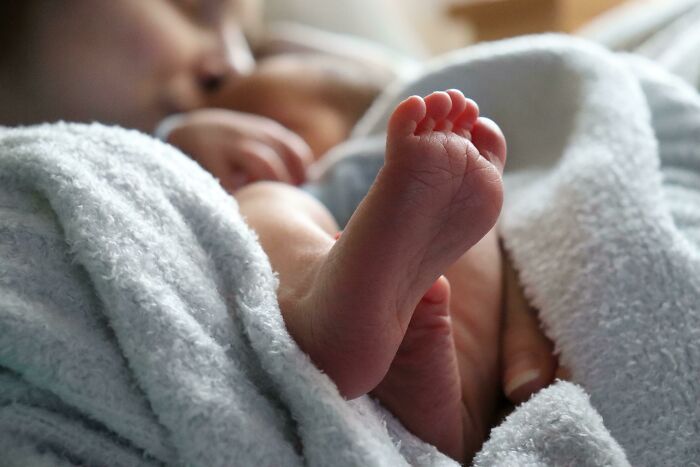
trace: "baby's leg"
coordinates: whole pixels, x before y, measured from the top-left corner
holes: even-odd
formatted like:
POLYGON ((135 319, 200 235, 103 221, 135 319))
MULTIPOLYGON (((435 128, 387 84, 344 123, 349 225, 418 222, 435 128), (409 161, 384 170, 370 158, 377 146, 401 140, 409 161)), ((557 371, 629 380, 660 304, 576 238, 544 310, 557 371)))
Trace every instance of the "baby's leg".
POLYGON ((471 416, 463 406, 460 376, 450 314, 450 286, 446 278, 441 276, 425 294, 415 309, 406 333, 386 375, 372 393, 416 436, 436 446, 443 452, 460 461, 468 460, 484 439, 471 429, 471 416), (472 444, 478 444, 471 453, 472 444))
POLYGON ((335 237, 339 230, 337 225, 331 214, 316 200, 304 192, 288 185, 272 182, 259 182, 247 186, 237 191, 235 195, 242 215, 257 234, 260 242, 279 278, 278 299, 288 329, 303 348, 307 332, 305 319, 298 319, 291 314, 305 308, 317 278, 319 265, 325 261, 335 242, 335 237))
MULTIPOLYGON (((444 277, 433 284, 416 307, 398 350, 389 345, 376 350, 378 355, 394 352, 395 356, 385 375, 374 382, 373 394, 414 434, 460 461, 464 455, 464 412, 461 399, 460 380, 452 335, 449 311, 449 284, 444 277)), ((260 241, 280 279, 278 297, 285 322, 290 333, 304 350, 308 351, 304 346, 307 322, 316 314, 324 313, 309 298, 316 277, 314 266, 326 261, 335 242, 337 227, 332 217, 321 205, 304 193, 289 186, 275 183, 257 183, 241 189, 236 195, 240 209, 249 224, 258 234, 260 241)), ((353 352, 349 352, 346 359, 331 363, 337 366, 352 365, 353 352)), ((362 331, 360 323, 356 327, 338 331, 351 335, 362 331)), ((362 335, 355 335, 358 346, 362 348, 362 335)), ((319 354, 309 353, 313 361, 319 362, 319 354)), ((340 392, 347 396, 346 388, 339 384, 340 392)))
MULTIPOLYGON (((502 196, 501 172, 505 161, 505 140, 494 123, 478 118, 478 107, 457 91, 433 93, 425 99, 413 96, 399 105, 389 122, 385 165, 369 192, 349 222, 342 237, 334 243, 332 234, 336 227, 323 210, 307 205, 311 200, 282 187, 274 187, 276 202, 270 205, 270 197, 261 193, 266 186, 251 187, 238 194, 243 213, 260 236, 260 240, 281 280, 278 296, 289 331, 317 365, 333 379, 344 396, 352 398, 374 390, 391 371, 414 314, 426 307, 419 306, 422 298, 444 271, 493 227, 500 211, 502 196)), ((421 397, 435 397, 424 390, 421 397)))
POLYGON ((491 229, 499 215, 502 199, 501 169, 505 161, 505 150, 481 154, 470 140, 472 130, 488 131, 495 140, 503 140, 500 132, 478 119, 477 106, 456 91, 431 94, 425 99, 415 96, 400 104, 389 123, 385 164, 368 194, 350 220, 341 238, 334 245, 328 231, 336 226, 312 209, 312 218, 287 209, 307 202, 280 193, 280 206, 274 207, 249 194, 256 186, 239 194, 239 200, 249 197, 242 209, 260 235, 260 239, 285 285, 280 291, 281 306, 287 307, 287 324, 300 345, 333 380, 348 398, 370 392, 385 375, 403 338, 414 311, 425 292, 449 266, 491 229))

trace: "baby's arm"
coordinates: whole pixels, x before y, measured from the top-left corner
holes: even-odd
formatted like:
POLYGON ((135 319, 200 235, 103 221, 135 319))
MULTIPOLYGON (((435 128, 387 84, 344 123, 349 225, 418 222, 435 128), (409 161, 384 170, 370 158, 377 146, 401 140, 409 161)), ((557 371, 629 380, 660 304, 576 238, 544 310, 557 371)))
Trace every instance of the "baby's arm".
POLYGON ((194 159, 217 178, 225 189, 232 192, 253 181, 266 180, 277 181, 298 185, 306 181, 306 167, 314 160, 311 151, 303 139, 274 121, 260 116, 220 109, 203 109, 171 117, 166 122, 167 128, 159 136, 167 142, 175 146, 194 159))

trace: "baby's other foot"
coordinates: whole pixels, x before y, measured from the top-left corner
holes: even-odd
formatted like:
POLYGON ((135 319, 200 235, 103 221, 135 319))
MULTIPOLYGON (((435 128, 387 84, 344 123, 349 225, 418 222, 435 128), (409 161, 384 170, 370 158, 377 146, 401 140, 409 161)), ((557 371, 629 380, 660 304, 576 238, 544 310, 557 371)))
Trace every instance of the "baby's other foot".
POLYGON ((450 299, 449 282, 442 276, 429 290, 415 309, 406 333, 386 376, 371 394, 376 397, 415 435, 457 460, 462 462, 470 453, 465 453, 465 408, 463 404, 459 371, 453 338, 449 307, 450 299))

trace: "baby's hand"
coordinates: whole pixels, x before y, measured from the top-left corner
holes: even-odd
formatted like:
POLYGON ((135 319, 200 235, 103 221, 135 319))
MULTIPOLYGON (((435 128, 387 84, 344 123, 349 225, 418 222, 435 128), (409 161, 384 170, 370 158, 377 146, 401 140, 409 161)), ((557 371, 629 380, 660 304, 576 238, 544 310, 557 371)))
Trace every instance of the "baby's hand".
POLYGON ((220 180, 221 185, 231 193, 247 183, 262 180, 278 181, 298 185, 306 181, 306 168, 313 160, 312 152, 302 138, 272 120, 250 114, 220 109, 204 109, 183 114, 175 119, 166 137, 166 141, 175 146, 197 161, 207 170, 220 180))

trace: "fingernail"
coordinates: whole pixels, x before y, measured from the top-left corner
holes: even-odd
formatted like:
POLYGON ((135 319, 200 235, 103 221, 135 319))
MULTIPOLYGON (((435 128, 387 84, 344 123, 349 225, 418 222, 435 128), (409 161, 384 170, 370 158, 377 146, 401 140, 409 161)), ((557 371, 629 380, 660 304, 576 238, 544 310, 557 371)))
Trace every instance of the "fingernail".
POLYGON ((541 373, 538 369, 526 369, 528 370, 521 371, 515 374, 507 383, 505 387, 505 392, 507 396, 511 396, 518 391, 539 378, 541 373))

